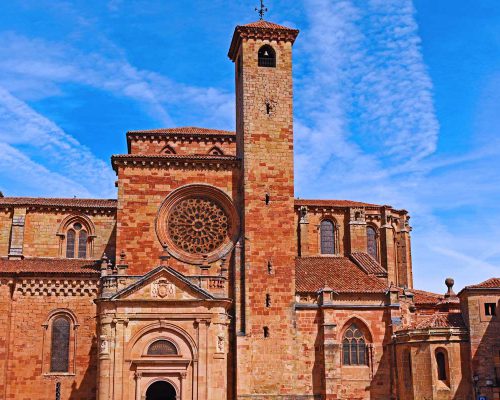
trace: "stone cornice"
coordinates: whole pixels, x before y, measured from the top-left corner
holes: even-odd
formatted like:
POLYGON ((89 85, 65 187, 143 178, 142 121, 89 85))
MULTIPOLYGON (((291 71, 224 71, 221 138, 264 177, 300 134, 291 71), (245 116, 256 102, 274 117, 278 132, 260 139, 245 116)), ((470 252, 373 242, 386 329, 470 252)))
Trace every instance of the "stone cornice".
POLYGON ((237 26, 235 29, 228 54, 228 56, 233 62, 235 61, 242 41, 251 39, 256 40, 267 40, 280 42, 289 42, 293 44, 299 33, 299 30, 276 26, 272 28, 266 27, 244 25, 242 26, 237 26))
POLYGON ((186 155, 114 155, 112 158, 113 169, 118 173, 118 167, 149 167, 172 168, 198 168, 207 169, 226 170, 240 167, 240 159, 233 156, 194 155, 184 156, 186 155))
POLYGON ((235 133, 229 132, 213 132, 208 134, 200 132, 199 133, 177 132, 163 132, 159 131, 143 132, 138 131, 138 132, 131 131, 127 133, 127 141, 128 151, 131 152, 131 142, 136 141, 158 141, 167 139, 167 140, 175 142, 182 142, 224 143, 232 143, 236 141, 236 137, 235 133))

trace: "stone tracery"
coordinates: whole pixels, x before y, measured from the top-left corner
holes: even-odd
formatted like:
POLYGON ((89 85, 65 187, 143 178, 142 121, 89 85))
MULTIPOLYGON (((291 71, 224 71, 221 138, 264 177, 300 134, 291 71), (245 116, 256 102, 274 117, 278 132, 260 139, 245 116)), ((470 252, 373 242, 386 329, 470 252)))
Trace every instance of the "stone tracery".
POLYGON ((168 218, 168 233, 175 245, 187 252, 193 254, 206 254, 215 250, 223 244, 227 237, 229 229, 229 217, 221 206, 211 199, 200 197, 193 197, 184 199, 175 204, 168 218))

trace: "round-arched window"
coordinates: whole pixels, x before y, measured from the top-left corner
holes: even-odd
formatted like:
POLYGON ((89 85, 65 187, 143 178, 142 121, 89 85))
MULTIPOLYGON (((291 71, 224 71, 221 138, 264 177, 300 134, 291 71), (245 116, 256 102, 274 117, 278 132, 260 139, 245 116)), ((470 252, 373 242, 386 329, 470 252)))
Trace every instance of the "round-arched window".
POLYGON ((147 353, 149 355, 159 356, 172 355, 177 355, 178 353, 176 346, 171 342, 167 340, 163 339, 153 342, 149 347, 147 353))

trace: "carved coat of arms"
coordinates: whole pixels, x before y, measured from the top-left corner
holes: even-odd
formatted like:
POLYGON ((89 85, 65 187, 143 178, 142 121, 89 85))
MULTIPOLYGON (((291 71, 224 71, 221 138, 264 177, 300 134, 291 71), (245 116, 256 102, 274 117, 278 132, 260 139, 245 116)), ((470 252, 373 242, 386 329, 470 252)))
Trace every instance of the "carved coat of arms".
POLYGON ((164 279, 159 279, 152 284, 151 289, 151 297, 156 298, 164 298, 173 297, 175 294, 175 285, 167 280, 167 279, 162 278, 164 279))

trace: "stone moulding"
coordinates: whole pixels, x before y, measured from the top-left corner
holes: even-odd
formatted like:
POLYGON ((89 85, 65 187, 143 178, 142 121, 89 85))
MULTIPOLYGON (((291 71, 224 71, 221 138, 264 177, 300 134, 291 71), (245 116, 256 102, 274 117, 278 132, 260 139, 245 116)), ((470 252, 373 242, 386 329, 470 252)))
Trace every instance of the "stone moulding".
POLYGON ((187 156, 170 154, 171 155, 116 155, 112 156, 112 162, 113 168, 117 173, 119 167, 128 167, 126 166, 137 167, 184 168, 200 168, 205 169, 228 170, 240 167, 240 159, 233 156, 224 156, 202 155, 203 156, 191 155, 187 156))

